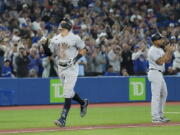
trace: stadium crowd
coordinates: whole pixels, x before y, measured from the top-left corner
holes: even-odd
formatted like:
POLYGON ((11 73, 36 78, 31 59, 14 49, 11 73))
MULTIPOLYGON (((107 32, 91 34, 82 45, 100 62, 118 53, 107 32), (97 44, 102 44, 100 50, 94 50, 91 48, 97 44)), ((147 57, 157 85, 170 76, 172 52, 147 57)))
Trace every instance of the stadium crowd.
POLYGON ((43 37, 47 37, 50 39, 56 34, 58 34, 58 26, 61 18, 67 17, 73 21, 73 32, 79 35, 84 40, 86 45, 90 48, 87 55, 79 60, 79 76, 95 76, 99 75, 112 76, 146 75, 148 69, 147 54, 148 49, 152 44, 151 39, 151 35, 156 32, 159 32, 166 37, 169 43, 177 46, 177 50, 174 53, 173 59, 166 65, 165 74, 170 75, 179 75, 180 63, 180 2, 177 0, 1 0, 0 5, 0 77, 52 77, 57 76, 57 65, 55 60, 50 56, 46 56, 42 47, 43 37))

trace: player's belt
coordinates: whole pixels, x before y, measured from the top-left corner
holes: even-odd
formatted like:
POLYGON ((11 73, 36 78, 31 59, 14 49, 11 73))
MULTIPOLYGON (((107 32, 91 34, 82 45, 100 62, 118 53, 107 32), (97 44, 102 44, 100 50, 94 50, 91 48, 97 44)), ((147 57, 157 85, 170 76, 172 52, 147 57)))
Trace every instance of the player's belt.
POLYGON ((156 70, 162 73, 164 72, 162 71, 157 69, 151 68, 148 70, 156 70))
POLYGON ((66 67, 69 65, 66 63, 59 62, 59 66, 66 67))

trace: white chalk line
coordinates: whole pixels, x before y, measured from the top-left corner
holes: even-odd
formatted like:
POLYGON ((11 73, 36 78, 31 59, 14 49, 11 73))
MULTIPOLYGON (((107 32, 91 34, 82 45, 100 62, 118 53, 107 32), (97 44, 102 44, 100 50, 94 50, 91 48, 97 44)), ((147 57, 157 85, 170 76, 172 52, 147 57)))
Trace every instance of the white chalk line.
POLYGON ((167 114, 180 114, 180 112, 164 112, 167 114))

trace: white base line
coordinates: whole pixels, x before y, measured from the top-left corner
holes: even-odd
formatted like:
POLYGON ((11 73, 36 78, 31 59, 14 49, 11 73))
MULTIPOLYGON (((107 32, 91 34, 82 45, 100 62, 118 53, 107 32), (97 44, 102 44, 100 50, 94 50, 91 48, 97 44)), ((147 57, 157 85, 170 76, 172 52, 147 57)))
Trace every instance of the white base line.
POLYGON ((180 112, 164 112, 167 114, 180 114, 180 112))
POLYGON ((131 128, 146 127, 153 127, 168 126, 180 126, 180 123, 170 123, 168 124, 161 124, 145 125, 118 125, 120 126, 116 125, 114 126, 116 127, 110 126, 104 126, 90 127, 92 126, 88 127, 84 127, 74 128, 76 129, 72 128, 66 128, 62 129, 64 128, 49 129, 45 129, 33 130, 31 131, 27 129, 28 130, 16 131, 7 131, 1 132, 0 130, 0 134, 10 134, 25 133, 33 133, 44 132, 48 132, 63 131, 69 131, 84 130, 88 130, 103 129, 110 129, 125 128, 131 128))

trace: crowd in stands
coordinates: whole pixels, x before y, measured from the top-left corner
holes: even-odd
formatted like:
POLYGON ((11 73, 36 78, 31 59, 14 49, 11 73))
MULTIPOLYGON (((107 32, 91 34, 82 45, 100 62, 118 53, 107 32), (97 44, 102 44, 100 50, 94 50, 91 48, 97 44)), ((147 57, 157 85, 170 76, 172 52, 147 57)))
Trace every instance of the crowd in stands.
POLYGON ((167 39, 170 44, 177 46, 177 49, 174 53, 173 59, 166 65, 165 74, 168 75, 179 75, 180 63, 180 4, 179 0, 1 0, 0 3, 0 77, 53 77, 57 76, 57 66, 55 60, 50 56, 46 56, 41 45, 43 40, 40 40, 44 37, 48 37, 49 41, 55 34, 58 34, 58 26, 61 19, 66 17, 72 20, 73 24, 73 32, 81 37, 89 48, 88 54, 79 60, 79 76, 98 76, 96 75, 115 76, 146 75, 148 68, 147 53, 149 48, 152 44, 151 37, 153 33, 159 32, 167 39))

